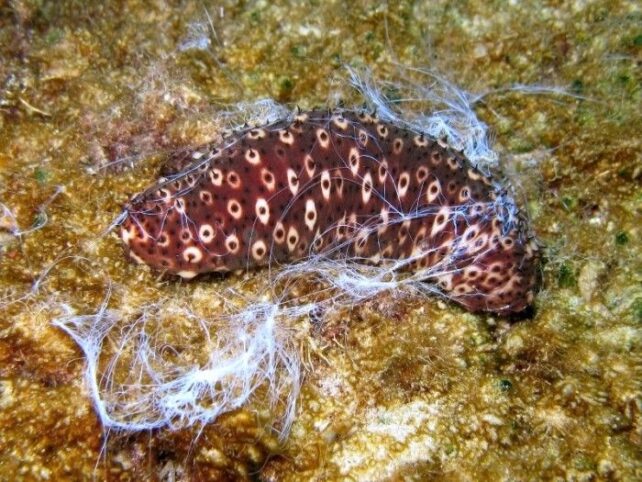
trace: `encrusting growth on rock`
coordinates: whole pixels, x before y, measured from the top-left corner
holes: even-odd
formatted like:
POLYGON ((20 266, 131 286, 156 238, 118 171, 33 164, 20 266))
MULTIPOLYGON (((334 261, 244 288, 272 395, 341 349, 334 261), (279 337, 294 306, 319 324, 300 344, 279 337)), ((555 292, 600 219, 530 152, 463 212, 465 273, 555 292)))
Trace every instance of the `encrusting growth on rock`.
POLYGON ((538 281, 539 250, 525 220, 506 190, 442 141, 384 121, 366 113, 312 111, 258 128, 249 128, 234 134, 218 145, 208 144, 173 157, 158 182, 129 201, 120 233, 128 255, 136 261, 188 279, 205 272, 227 272, 321 256, 342 257, 373 264, 400 262, 401 269, 424 272, 426 281, 434 283, 445 296, 472 311, 487 311, 504 314, 522 311, 532 302, 538 281))

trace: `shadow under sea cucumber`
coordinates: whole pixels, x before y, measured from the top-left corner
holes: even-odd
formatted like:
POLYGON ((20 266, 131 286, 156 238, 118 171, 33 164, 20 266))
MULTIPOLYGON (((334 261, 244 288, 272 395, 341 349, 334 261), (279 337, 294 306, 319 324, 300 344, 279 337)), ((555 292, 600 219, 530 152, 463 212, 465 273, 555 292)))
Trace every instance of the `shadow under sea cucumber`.
POLYGON ((263 126, 240 131, 218 144, 208 144, 173 157, 155 184, 129 201, 120 232, 126 251, 134 261, 189 279, 201 273, 234 271, 322 256, 339 257, 372 264, 395 264, 400 269, 422 274, 422 279, 435 284, 445 296, 472 311, 488 311, 504 315, 522 311, 530 305, 537 290, 540 252, 526 221, 506 189, 441 140, 386 122, 366 113, 338 110, 307 112, 263 126))

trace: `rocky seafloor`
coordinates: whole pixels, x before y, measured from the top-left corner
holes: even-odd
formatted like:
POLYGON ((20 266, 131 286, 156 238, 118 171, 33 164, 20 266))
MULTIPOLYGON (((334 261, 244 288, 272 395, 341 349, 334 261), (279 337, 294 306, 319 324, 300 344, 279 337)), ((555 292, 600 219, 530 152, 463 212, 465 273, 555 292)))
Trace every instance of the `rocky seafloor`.
POLYGON ((642 10, 637 2, 449 2, 161 2, 10 1, 0 4, 0 404, 0 480, 600 480, 642 479, 642 186, 642 10), (518 320, 471 314, 439 298, 386 292, 328 315, 322 322, 307 319, 285 320, 301 358, 303 378, 292 427, 286 437, 279 437, 278 406, 268 404, 259 389, 247 404, 207 424, 132 432, 104 429, 92 405, 82 350, 53 321, 71 313, 96 313, 110 288, 106 310, 134 320, 143 312, 165 313, 154 335, 197 364, 206 348, 182 313, 186 306, 206 317, 243 300, 270 282, 266 271, 180 283, 126 260, 116 235, 106 232, 128 198, 151 182, 168 152, 214 139, 244 115, 243 103, 269 98, 286 106, 363 105, 364 97, 350 85, 347 67, 378 79, 382 95, 401 109, 422 109, 422 99, 404 99, 408 86, 429 86, 437 77, 479 97, 473 111, 491 130, 492 143, 544 249, 543 286, 530 313, 518 320))

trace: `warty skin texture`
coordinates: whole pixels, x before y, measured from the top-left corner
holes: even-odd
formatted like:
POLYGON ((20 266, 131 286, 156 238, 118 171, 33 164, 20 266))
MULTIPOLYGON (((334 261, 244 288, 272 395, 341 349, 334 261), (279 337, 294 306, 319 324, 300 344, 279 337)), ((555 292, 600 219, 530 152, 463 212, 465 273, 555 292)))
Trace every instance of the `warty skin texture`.
POLYGON ((422 270, 444 295, 470 310, 507 314, 521 311, 531 304, 538 282, 540 251, 515 203, 502 187, 441 141, 383 121, 366 113, 312 111, 266 126, 243 130, 218 145, 208 144, 173 157, 164 170, 162 178, 128 203, 120 232, 127 253, 135 261, 189 279, 201 273, 244 270, 273 263, 291 262, 319 254, 377 264, 406 260, 402 269, 422 270))

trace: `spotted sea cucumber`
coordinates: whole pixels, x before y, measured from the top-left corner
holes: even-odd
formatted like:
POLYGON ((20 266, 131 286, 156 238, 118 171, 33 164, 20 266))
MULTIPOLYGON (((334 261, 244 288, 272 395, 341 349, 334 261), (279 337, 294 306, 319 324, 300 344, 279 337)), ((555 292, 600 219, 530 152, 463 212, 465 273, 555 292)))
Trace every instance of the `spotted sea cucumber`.
POLYGON ((522 213, 503 186, 472 164, 462 153, 453 149, 441 140, 386 122, 368 114, 345 111, 311 111, 261 127, 244 129, 219 144, 208 144, 174 157, 160 180, 128 202, 120 233, 127 252, 133 260, 187 279, 211 271, 227 272, 261 266, 273 262, 289 262, 316 255, 341 256, 375 264, 406 259, 404 269, 426 272, 425 280, 436 284, 444 295, 472 311, 487 311, 503 314, 521 311, 531 304, 538 282, 539 248, 522 213))

